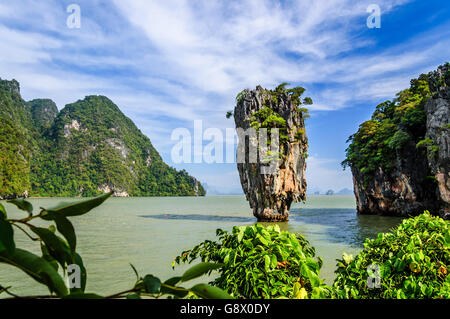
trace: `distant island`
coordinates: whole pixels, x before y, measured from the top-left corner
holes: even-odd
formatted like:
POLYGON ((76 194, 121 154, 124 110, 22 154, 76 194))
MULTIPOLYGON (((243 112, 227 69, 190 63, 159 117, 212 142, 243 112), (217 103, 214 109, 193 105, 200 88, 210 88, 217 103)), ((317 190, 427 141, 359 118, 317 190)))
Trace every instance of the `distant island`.
POLYGON ((332 189, 322 192, 319 190, 312 191, 307 193, 309 195, 354 195, 353 190, 346 188, 344 188, 338 191, 337 192, 332 189))
POLYGON ((26 102, 21 97, 19 84, 16 80, 9 81, 0 79, 0 199, 34 196, 91 196, 106 192, 113 191, 115 196, 203 196, 207 193, 200 182, 183 170, 178 171, 165 163, 150 141, 118 107, 105 96, 88 96, 74 103, 66 105, 59 113, 54 101, 47 99, 38 99, 26 102))

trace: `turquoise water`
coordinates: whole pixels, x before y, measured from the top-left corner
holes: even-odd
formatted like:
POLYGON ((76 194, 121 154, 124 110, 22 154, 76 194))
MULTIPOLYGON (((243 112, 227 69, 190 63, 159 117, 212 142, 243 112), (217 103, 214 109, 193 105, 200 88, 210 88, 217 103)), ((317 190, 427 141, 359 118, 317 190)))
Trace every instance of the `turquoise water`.
MULTIPOLYGON (((210 196, 198 198, 193 197, 111 198, 102 205, 85 215, 71 218, 78 236, 78 251, 83 258, 88 274, 87 291, 94 292, 106 295, 131 288, 136 278, 128 263, 132 263, 142 275, 150 273, 164 279, 181 274, 186 267, 182 266, 171 269, 172 259, 182 251, 190 248, 206 239, 215 239, 215 231, 218 227, 229 231, 235 225, 252 225, 255 221, 244 196, 210 196)), ((316 249, 316 253, 325 260, 320 276, 329 284, 334 280, 335 259, 340 258, 343 252, 355 254, 360 250, 366 237, 373 237, 379 232, 385 232, 402 220, 394 217, 360 216, 356 214, 354 196, 333 196, 309 195, 306 204, 296 203, 291 209, 289 222, 279 223, 282 229, 303 234, 316 249)), ((22 295, 39 294, 46 294, 47 290, 20 271, 8 265, 0 264, 0 285, 13 287, 11 291, 22 295)), ((16 243, 18 247, 28 249, 38 254, 40 253, 39 245, 31 241, 15 228, 16 243)), ((38 198, 30 200, 36 210, 40 207, 51 207, 62 201, 73 201, 77 199, 38 198)), ((18 210, 12 205, 3 203, 8 212, 10 218, 22 217, 26 214, 18 210)), ((39 221, 40 225, 48 225, 43 221, 39 221)), ((202 282, 209 281, 203 277, 202 282)))

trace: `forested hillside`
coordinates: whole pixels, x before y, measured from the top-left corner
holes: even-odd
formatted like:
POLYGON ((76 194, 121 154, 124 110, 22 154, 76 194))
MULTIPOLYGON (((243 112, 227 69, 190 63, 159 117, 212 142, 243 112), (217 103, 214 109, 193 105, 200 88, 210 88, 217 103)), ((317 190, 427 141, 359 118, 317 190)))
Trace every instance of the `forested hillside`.
POLYGON ((161 157, 149 140, 120 110, 111 100, 103 96, 88 96, 84 99, 67 105, 59 112, 54 102, 48 99, 38 99, 27 102, 21 99, 19 82, 0 80, 0 197, 12 197, 24 195, 33 196, 91 196, 106 191, 113 190, 117 196, 205 196, 205 191, 200 183, 185 171, 178 171, 164 163, 161 157))

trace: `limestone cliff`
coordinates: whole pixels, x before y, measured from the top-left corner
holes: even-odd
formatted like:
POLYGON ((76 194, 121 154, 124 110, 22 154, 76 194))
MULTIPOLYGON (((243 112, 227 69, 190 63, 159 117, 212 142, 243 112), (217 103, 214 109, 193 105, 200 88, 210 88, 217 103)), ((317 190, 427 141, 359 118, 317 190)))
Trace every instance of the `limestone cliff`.
MULTIPOLYGON (((266 90, 259 86, 254 90, 244 90, 239 94, 234 112, 234 118, 239 137, 238 148, 238 161, 237 165, 243 190, 256 218, 260 221, 287 221, 291 203, 306 199, 306 182, 305 175, 307 151, 308 146, 304 122, 307 110, 299 107, 301 103, 300 96, 304 91, 303 87, 286 90, 283 84, 273 90, 266 90), (260 139, 255 148, 255 137, 250 134, 252 128, 259 134, 263 128, 268 130, 268 142, 273 143, 270 139, 275 137, 269 134, 276 127, 279 132, 278 147, 278 156, 272 157, 270 162, 266 158, 277 154, 270 153, 270 146, 267 153, 261 152, 268 143, 260 139), (239 152, 244 155, 239 160, 239 152)), ((306 98, 302 101, 306 104, 312 103, 310 98, 306 98)))
POLYGON ((398 93, 396 99, 379 104, 371 119, 361 124, 358 132, 349 138, 352 142, 347 150, 347 159, 342 163, 351 167, 358 212, 362 214, 373 214, 403 216, 416 215, 426 210, 448 218, 450 198, 449 161, 449 118, 450 113, 449 64, 447 63, 434 72, 423 74, 417 79, 412 79, 410 88, 398 93))
POLYGON ((426 125, 427 129, 426 137, 432 140, 432 146, 427 149, 428 159, 428 163, 436 179, 438 186, 437 190, 440 208, 440 215, 449 219, 450 211, 450 126, 449 122, 450 118, 450 66, 447 62, 447 64, 438 68, 438 70, 429 74, 429 85, 432 96, 427 101, 425 105, 425 111, 427 115, 426 125))

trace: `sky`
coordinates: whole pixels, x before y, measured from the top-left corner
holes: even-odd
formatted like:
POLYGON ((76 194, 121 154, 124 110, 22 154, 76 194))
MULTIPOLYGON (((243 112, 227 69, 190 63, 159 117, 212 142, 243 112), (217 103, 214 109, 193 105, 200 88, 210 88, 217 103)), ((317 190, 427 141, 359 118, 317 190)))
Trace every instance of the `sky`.
MULTIPOLYGON (((309 147, 306 173, 309 192, 352 188, 352 175, 339 164, 344 161, 347 137, 356 132, 360 123, 369 119, 376 105, 395 96, 396 92, 408 87, 410 79, 433 70, 450 59, 450 2, 446 0, 414 1, 403 0, 363 1, 343 0, 285 1, 263 0, 214 1, 154 0, 66 1, 62 0, 22 1, 0 0, 0 78, 19 80, 23 99, 52 98, 59 109, 91 94, 107 96, 148 136, 167 164, 185 170, 202 182, 213 192, 232 193, 241 192, 236 163, 176 163, 170 153, 179 140, 171 138, 175 128, 186 128, 194 137, 194 121, 201 121, 203 129, 215 129, 223 133, 225 143, 232 144, 232 139, 225 139, 226 128, 234 128, 234 121, 225 117, 226 112, 234 108, 236 94, 246 88, 253 89, 258 85, 270 89, 282 82, 306 88, 306 95, 313 99, 306 125, 309 147), (366 10, 372 3, 380 7, 380 28, 369 28, 366 22, 371 13, 366 10), (67 21, 74 12, 67 9, 72 3, 80 7, 80 28, 71 28, 67 21)), ((203 147, 211 142, 204 138, 203 147)), ((191 155, 202 155, 199 149, 191 155)))

